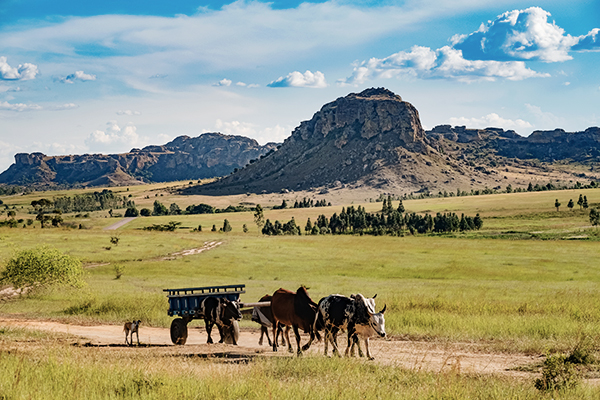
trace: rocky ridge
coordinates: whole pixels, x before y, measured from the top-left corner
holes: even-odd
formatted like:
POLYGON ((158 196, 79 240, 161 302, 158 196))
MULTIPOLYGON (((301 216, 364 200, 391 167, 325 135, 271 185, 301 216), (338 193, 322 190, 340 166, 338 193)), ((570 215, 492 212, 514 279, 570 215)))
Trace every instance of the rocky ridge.
POLYGON ((15 155, 15 163, 0 175, 0 183, 8 184, 67 185, 107 186, 136 184, 145 181, 159 182, 166 181, 203 179, 226 175, 276 148, 277 143, 270 143, 264 146, 259 145, 255 140, 241 136, 226 135, 219 133, 206 133, 196 137, 181 136, 164 145, 158 146, 148 146, 142 149, 132 149, 129 153, 117 154, 93 154, 58 156, 47 156, 41 153, 20 153, 15 155))

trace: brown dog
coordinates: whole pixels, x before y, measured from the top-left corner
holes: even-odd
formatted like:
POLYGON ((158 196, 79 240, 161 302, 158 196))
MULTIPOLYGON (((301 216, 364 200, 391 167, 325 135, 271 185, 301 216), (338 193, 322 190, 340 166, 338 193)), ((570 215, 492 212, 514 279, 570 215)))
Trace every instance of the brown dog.
POLYGON ((133 334, 136 333, 137 339, 137 343, 139 346, 139 326, 141 322, 142 321, 138 320, 136 321, 130 322, 126 322, 124 325, 125 339, 125 343, 129 345, 132 345, 133 339, 133 334), (128 338, 130 334, 131 335, 131 339, 128 343, 128 338))

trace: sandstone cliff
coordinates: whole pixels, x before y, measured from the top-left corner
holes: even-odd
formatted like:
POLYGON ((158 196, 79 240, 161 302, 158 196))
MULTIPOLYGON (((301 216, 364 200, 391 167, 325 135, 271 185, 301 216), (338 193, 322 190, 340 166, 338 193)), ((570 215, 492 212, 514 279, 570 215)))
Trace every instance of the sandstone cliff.
POLYGON ((148 146, 142 149, 133 149, 129 153, 105 155, 97 154, 58 156, 47 156, 41 153, 21 154, 15 155, 15 163, 0 175, 0 183, 11 184, 27 184, 68 185, 80 184, 93 186, 116 185, 128 185, 148 181, 156 182, 161 181, 190 180, 210 178, 229 174, 236 168, 241 168, 251 160, 259 157, 276 148, 275 142, 261 147, 255 140, 240 136, 225 135, 218 133, 206 133, 194 138, 181 136, 162 146, 148 146))

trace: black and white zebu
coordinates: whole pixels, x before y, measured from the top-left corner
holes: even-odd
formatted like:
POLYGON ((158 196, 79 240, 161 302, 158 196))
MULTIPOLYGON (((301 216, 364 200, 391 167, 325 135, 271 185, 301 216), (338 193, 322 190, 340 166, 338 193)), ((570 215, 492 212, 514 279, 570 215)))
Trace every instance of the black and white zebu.
POLYGON ((239 337, 239 328, 237 323, 242 317, 238 302, 229 300, 225 298, 219 298, 211 296, 204 299, 200 305, 200 309, 204 317, 206 331, 207 333, 207 343, 213 343, 211 335, 213 326, 217 325, 221 338, 219 343, 228 343, 236 345, 239 337))
POLYGON ((363 354, 358 338, 364 339, 368 359, 373 359, 369 347, 369 338, 375 336, 385 337, 385 320, 384 316, 386 305, 379 314, 375 312, 375 298, 365 298, 361 293, 350 297, 334 294, 321 299, 318 304, 318 310, 315 322, 315 329, 323 327, 325 332, 324 352, 327 356, 328 342, 332 344, 334 354, 340 354, 337 342, 337 335, 340 330, 348 330, 348 343, 345 353, 347 357, 350 351, 354 356, 354 345, 358 346, 359 354, 362 358, 363 354))

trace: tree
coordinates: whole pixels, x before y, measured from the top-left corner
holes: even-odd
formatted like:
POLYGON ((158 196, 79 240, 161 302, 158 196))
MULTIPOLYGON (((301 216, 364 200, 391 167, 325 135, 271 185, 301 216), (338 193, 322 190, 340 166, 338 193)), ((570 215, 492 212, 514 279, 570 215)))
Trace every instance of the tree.
POLYGON ((567 206, 570 210, 572 210, 574 206, 574 203, 572 199, 570 199, 567 206))
POLYGON ((583 209, 587 209, 589 207, 588 205, 587 196, 585 196, 583 197, 583 201, 582 205, 583 209))
POLYGON ((263 210, 259 203, 257 204, 255 208, 254 217, 254 221, 260 231, 265 222, 263 210))
POLYGON ((480 213, 477 213, 473 220, 475 228, 475 229, 480 230, 483 225, 483 221, 479 214, 480 213))
POLYGON ((57 249, 46 246, 42 246, 29 250, 24 250, 17 253, 16 256, 9 260, 4 271, 0 274, 0 281, 10 284, 16 288, 43 286, 55 284, 68 285, 76 287, 83 287, 85 283, 82 278, 83 272, 81 261, 78 259, 62 253, 57 249))
POLYGON ((169 210, 169 214, 172 215, 180 215, 182 214, 182 210, 180 208, 176 203, 172 203, 170 206, 169 210))
POLYGON ((147 208, 144 208, 140 210, 140 215, 146 217, 151 216, 152 214, 151 210, 147 208))
POLYGON ((161 203, 157 200, 156 199, 153 205, 153 210, 152 215, 156 216, 167 215, 169 214, 169 212, 167 208, 161 203))
POLYGON ((125 217, 137 217, 141 214, 140 213, 135 206, 134 206, 126 208, 125 217))
POLYGON ((226 219, 224 219, 223 229, 222 227, 223 232, 229 232, 233 229, 232 228, 228 220, 226 219))
POLYGON ((558 200, 557 198, 555 201, 554 207, 555 206, 557 210, 558 212, 559 210, 559 208, 561 204, 558 200))
POLYGON ((400 202, 398 207, 397 210, 400 213, 404 213, 405 211, 405 209, 403 205, 402 199, 400 199, 400 202))
POLYGON ((583 197, 580 193, 577 203, 580 207, 580 211, 582 209, 583 201, 583 197))
POLYGON ((7 217, 12 218, 14 218, 16 215, 16 211, 12 210, 11 210, 7 212, 7 217))
POLYGON ((309 217, 305 226, 305 231, 308 235, 309 234, 312 232, 312 227, 313 229, 312 223, 309 217))
POLYGON ((592 208, 590 209, 589 218, 590 222, 592 225, 597 227, 600 223, 600 210, 596 209, 597 208, 592 208))

